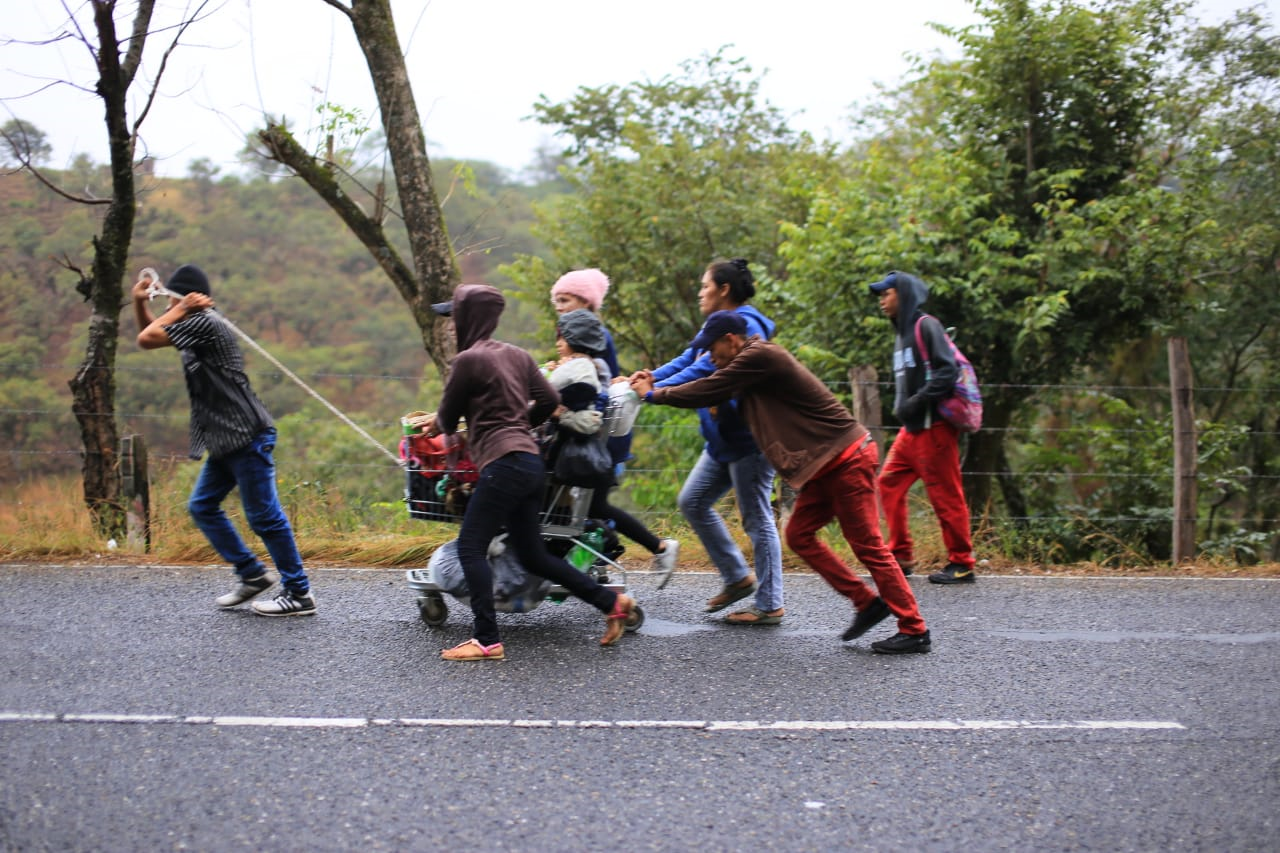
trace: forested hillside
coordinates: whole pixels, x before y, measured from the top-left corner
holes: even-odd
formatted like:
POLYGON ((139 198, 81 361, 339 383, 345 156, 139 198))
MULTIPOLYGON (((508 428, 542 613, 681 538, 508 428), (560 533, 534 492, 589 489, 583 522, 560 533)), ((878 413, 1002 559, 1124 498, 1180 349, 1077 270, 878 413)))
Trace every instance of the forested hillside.
MULTIPOLYGON (((307 187, 295 179, 215 179, 197 161, 186 179, 143 178, 131 267, 153 267, 165 276, 182 263, 196 263, 208 272, 219 310, 322 395, 367 428, 392 425, 402 412, 428 405, 438 383, 410 314, 369 254, 307 187)), ((0 457, 0 483, 40 473, 78 471, 76 432, 70 409, 67 380, 83 350, 89 313, 69 266, 86 269, 98 207, 70 202, 49 191, 26 172, 0 175, 0 307, 0 415, 5 436, 25 453, 0 457)), ((496 268, 517 254, 538 251, 529 231, 532 187, 508 182, 499 170, 482 163, 466 165, 467 184, 453 176, 461 163, 438 163, 439 185, 449 190, 446 208, 464 280, 506 285, 496 268)), ((123 433, 142 433, 155 454, 183 454, 186 449, 187 403, 175 353, 138 351, 131 313, 125 305, 117 373, 118 409, 123 433)), ((246 347, 250 372, 258 391, 277 418, 313 409, 317 417, 332 417, 302 389, 246 347)), ((85 195, 106 193, 110 184, 101 170, 81 161, 79 171, 48 174, 85 195)), ((538 320, 514 299, 501 333, 511 339, 532 342, 538 320)))

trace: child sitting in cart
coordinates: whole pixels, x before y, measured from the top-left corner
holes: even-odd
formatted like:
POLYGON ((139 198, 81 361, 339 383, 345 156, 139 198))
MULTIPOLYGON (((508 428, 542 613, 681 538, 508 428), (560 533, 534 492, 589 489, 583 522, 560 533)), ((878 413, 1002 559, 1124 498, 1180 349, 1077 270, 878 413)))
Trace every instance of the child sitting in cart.
MULTIPOLYGON (((556 347, 561 359, 546 366, 551 369, 550 381, 560 392, 565 411, 560 416, 560 429, 575 429, 582 432, 590 428, 587 422, 594 417, 598 422, 609 403, 610 373, 603 357, 607 341, 603 324, 595 313, 586 309, 577 309, 558 315, 556 347)), ((676 540, 659 538, 633 516, 608 503, 609 491, 617 484, 611 469, 590 485, 593 490, 587 517, 603 521, 620 534, 647 549, 654 557, 654 563, 668 578, 674 568, 678 545, 676 540)), ((602 423, 596 429, 608 429, 608 424, 602 423)))
MULTIPOLYGON (((553 470, 559 448, 566 442, 589 440, 601 434, 606 398, 601 392, 608 382, 609 370, 605 362, 595 354, 603 343, 603 327, 590 311, 578 310, 560 316, 557 323, 556 349, 559 358, 545 364, 544 370, 552 387, 559 393, 561 403, 544 428, 542 439, 549 470, 553 470)), ((577 483, 574 485, 593 486, 595 483, 577 483)))

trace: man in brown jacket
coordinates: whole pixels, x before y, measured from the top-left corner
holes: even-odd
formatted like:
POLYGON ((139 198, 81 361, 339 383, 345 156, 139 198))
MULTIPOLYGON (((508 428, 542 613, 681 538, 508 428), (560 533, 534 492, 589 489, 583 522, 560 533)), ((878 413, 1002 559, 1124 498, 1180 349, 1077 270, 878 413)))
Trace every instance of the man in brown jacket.
POLYGON ((897 617, 898 634, 870 645, 873 651, 889 654, 930 652, 931 637, 904 574, 881 537, 876 488, 877 447, 866 430, 819 380, 780 345, 747 335, 745 321, 731 310, 710 314, 692 348, 709 351, 717 372, 684 385, 656 388, 645 378, 636 379, 632 386, 647 402, 686 408, 706 407, 736 399, 756 441, 782 478, 799 492, 785 535, 786 544, 842 595, 850 599, 856 611, 852 625, 841 635, 844 640, 856 639, 891 614, 897 617), (859 561, 869 570, 879 594, 871 590, 816 534, 832 520, 838 519, 844 536, 859 561))

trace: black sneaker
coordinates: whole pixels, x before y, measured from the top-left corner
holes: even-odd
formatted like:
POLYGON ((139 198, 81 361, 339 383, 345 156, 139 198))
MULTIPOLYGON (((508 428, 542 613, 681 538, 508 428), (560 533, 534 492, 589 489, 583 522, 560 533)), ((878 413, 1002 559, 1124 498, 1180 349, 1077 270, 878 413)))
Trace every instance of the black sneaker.
POLYGON ((849 641, 862 636, 871 628, 891 615, 891 610, 881 597, 877 596, 867 607, 860 611, 856 612, 854 620, 849 628, 844 631, 841 637, 842 641, 849 641))
POLYGON ((954 563, 950 563, 939 571, 929 574, 928 579, 931 583, 948 585, 974 582, 976 578, 973 568, 954 563))
POLYGON ((888 639, 874 642, 869 646, 875 653, 890 654, 925 653, 931 652, 931 641, 929 632, 927 629, 924 633, 917 635, 898 633, 888 639))
POLYGON ((313 594, 309 592, 301 594, 286 590, 268 602, 254 602, 251 607, 256 614, 266 616, 314 615, 316 611, 316 602, 313 594))
POLYGON ((231 592, 218 597, 215 601, 218 606, 222 608, 235 607, 256 597, 273 586, 274 580, 265 573, 254 578, 241 579, 239 586, 231 592))
POLYGON ((905 577, 906 576, 911 576, 918 565, 916 561, 912 560, 908 560, 896 559, 905 577))

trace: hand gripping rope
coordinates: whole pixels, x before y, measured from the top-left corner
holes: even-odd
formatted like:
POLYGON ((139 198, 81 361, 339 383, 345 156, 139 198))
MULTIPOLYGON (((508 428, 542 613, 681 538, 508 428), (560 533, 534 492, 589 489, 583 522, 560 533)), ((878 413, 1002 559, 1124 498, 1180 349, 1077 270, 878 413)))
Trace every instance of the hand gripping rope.
MULTIPOLYGON (((211 315, 223 323, 235 333, 247 344, 310 395, 322 404, 344 423, 350 427, 394 462, 399 467, 403 467, 407 463, 355 423, 280 362, 228 319, 215 310, 211 310, 211 315)), ((182 295, 171 292, 162 285, 160 275, 152 268, 144 268, 140 273, 140 278, 149 279, 150 283, 146 291, 148 298, 153 300, 157 295, 181 299, 182 295)))

